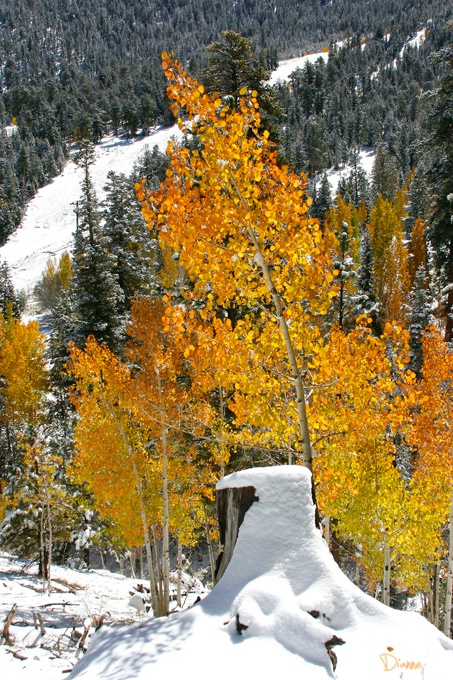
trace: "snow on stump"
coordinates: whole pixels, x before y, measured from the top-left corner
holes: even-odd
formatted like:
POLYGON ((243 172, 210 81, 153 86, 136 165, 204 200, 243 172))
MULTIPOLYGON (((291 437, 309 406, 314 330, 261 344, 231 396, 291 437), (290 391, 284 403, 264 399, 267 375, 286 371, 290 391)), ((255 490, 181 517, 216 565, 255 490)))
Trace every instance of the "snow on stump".
POLYGON ((453 680, 453 643, 418 614, 392 610, 366 595, 347 579, 333 559, 314 521, 310 473, 299 465, 272 468, 257 468, 236 473, 221 480, 218 485, 224 555, 219 563, 217 584, 211 593, 194 607, 164 619, 150 620, 131 627, 103 629, 96 634, 86 655, 75 667, 70 679, 96 680, 163 679, 181 676, 188 680, 214 675, 219 680, 244 677, 252 673, 261 680, 284 678, 359 680, 406 679, 453 680))

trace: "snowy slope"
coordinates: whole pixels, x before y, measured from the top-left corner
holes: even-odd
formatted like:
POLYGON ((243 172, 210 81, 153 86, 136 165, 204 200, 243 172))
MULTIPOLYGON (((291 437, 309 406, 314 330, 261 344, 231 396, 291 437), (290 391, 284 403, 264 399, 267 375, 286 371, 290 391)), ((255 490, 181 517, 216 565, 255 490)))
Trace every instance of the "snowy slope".
MULTIPOLYGON (((39 279, 47 262, 50 257, 59 257, 63 252, 70 250, 76 223, 75 211, 76 201, 80 199, 82 172, 71 159, 65 167, 62 173, 49 184, 39 190, 29 204, 21 226, 0 249, 0 257, 8 262, 15 289, 31 292, 39 279)), ((147 146, 152 149, 156 144, 163 153, 171 136, 180 135, 178 128, 176 126, 169 128, 162 128, 145 138, 129 140, 107 137, 96 147, 96 159, 91 172, 98 199, 102 200, 109 170, 129 175, 138 156, 142 154, 147 146)))
POLYGON ((292 73, 297 69, 303 69, 306 63, 315 63, 320 58, 327 62, 328 58, 328 52, 322 52, 318 53, 315 53, 294 58, 287 60, 281 61, 276 69, 272 73, 271 77, 268 81, 270 85, 274 85, 279 81, 287 81, 292 73))
POLYGON ((143 624, 113 629, 104 628, 96 634, 85 657, 79 661, 71 675, 72 680, 141 680, 183 677, 187 680, 195 680, 212 676, 220 680, 252 676, 265 680, 280 678, 303 678, 307 680, 379 680, 386 677, 404 680, 451 680, 453 672, 453 643, 418 614, 392 610, 366 595, 350 582, 335 563, 321 535, 314 525, 314 510, 311 498, 311 479, 307 470, 296 465, 243 471, 227 477, 218 484, 218 488, 254 486, 259 498, 246 513, 232 559, 223 577, 211 593, 191 609, 166 619, 148 621, 143 624), (335 636, 345 643, 334 648, 338 661, 335 673, 326 646, 335 636))
MULTIPOLYGON (((66 250, 70 249, 75 228, 75 203, 80 197, 81 172, 71 160, 62 173, 49 184, 41 189, 29 204, 21 226, 3 247, 0 247, 0 257, 8 262, 16 289, 30 292, 40 277, 49 257, 59 256, 66 250)), ((105 195, 103 190, 109 170, 130 174, 135 161, 147 145, 152 148, 156 143, 161 151, 165 151, 168 140, 173 136, 181 134, 176 127, 157 130, 146 139, 122 140, 108 136, 96 149, 96 160, 93 170, 93 179, 99 200, 105 195)), ((328 52, 321 52, 281 61, 268 82, 274 84, 279 81, 287 81, 292 73, 298 68, 303 68, 307 62, 315 63, 319 58, 328 61, 328 52)), ((374 159, 373 149, 362 147, 360 154, 360 162, 366 173, 370 175, 374 159)), ((340 177, 348 175, 351 169, 347 166, 338 170, 329 170, 328 175, 332 190, 335 195, 340 177)), ((419 48, 426 36, 426 28, 407 40, 407 46, 419 48)), ((9 132, 14 132, 12 126, 9 132)))

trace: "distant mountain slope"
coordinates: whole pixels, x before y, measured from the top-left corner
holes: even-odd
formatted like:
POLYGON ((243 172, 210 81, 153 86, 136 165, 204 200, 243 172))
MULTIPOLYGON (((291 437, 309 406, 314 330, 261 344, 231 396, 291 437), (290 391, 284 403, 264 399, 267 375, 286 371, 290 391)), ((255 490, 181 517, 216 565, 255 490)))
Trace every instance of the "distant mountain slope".
POLYGON ((174 51, 195 75, 199 74, 206 58, 205 47, 220 36, 221 30, 230 29, 252 38, 258 58, 269 68, 275 68, 281 56, 299 56, 348 37, 372 36, 382 38, 390 30, 398 51, 402 42, 432 21, 436 29, 436 42, 431 39, 430 50, 439 49, 446 39, 442 31, 452 13, 451 4, 438 0, 381 0, 375 3, 364 0, 307 0, 295 3, 291 0, 240 0, 236 2, 193 0, 129 0, 81 2, 77 0, 3 0, 0 7, 0 156, 0 243, 4 242, 20 223, 27 203, 37 190, 61 172, 70 142, 87 136, 99 142, 106 134, 123 132, 133 138, 139 129, 172 123, 165 95, 164 77, 160 65, 161 50, 174 51), (1 134, 10 124, 17 125, 17 135, 1 134))
MULTIPOLYGON (((21 226, 0 249, 0 256, 7 261, 10 268, 13 282, 16 288, 31 293, 40 277, 48 259, 52 257, 60 257, 62 253, 71 249, 76 223, 76 202, 80 199, 82 171, 71 159, 60 175, 40 190, 28 206, 21 226)), ((132 140, 127 140, 110 137, 105 138, 96 148, 96 160, 91 171, 98 199, 102 200, 108 172, 112 170, 118 173, 130 174, 137 159, 144 151, 147 146, 151 149, 156 144, 161 151, 165 151, 168 140, 174 135, 179 134, 176 127, 159 129, 148 137, 132 140)))

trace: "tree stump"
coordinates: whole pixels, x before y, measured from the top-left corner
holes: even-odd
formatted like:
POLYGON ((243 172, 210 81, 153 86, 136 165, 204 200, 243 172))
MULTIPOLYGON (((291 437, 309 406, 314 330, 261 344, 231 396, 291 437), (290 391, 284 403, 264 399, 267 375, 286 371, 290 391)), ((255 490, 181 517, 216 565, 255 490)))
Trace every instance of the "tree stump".
POLYGON ((252 486, 245 487, 235 487, 223 489, 217 491, 217 511, 219 520, 220 540, 222 549, 217 559, 214 580, 216 584, 224 574, 233 554, 234 548, 237 540, 239 529, 244 519, 245 514, 254 502, 259 500, 255 493, 256 489, 252 486))

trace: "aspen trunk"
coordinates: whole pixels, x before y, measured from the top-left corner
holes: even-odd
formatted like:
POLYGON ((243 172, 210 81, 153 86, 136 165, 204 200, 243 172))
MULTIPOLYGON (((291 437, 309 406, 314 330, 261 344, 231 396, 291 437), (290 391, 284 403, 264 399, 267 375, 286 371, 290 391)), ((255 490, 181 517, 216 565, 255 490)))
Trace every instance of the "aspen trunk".
POLYGON ((211 575, 211 581, 214 586, 215 580, 215 570, 216 572, 214 554, 212 546, 212 542, 210 538, 209 531, 209 527, 207 522, 205 526, 206 537, 208 548, 209 559, 210 563, 211 575))
POLYGON ((391 564, 391 553, 390 548, 386 543, 384 550, 384 567, 383 590, 383 603, 388 606, 390 606, 390 586, 391 564))
POLYGON ((163 597, 162 582, 163 584, 162 573, 162 566, 161 553, 154 524, 151 528, 153 541, 152 542, 154 549, 153 571, 155 582, 157 602, 156 607, 156 616, 160 616, 164 615, 163 597))
POLYGON ((131 464, 135 481, 135 486, 139 504, 139 508, 145 544, 148 565, 152 606, 154 615, 157 616, 163 615, 160 612, 158 592, 154 569, 149 533, 149 529, 143 495, 143 490, 142 481, 137 466, 132 448, 121 424, 114 410, 104 396, 104 402, 116 425, 122 439, 131 464))
POLYGON ((43 581, 43 591, 44 591, 46 580, 46 557, 45 552, 44 525, 44 520, 43 511, 42 508, 40 513, 39 528, 40 554, 39 576, 40 575, 43 581))
POLYGON ((432 615, 431 622, 439 629, 439 613, 440 603, 439 580, 439 567, 436 563, 433 567, 432 588, 431 598, 432 602, 432 615))
MULTIPOLYGON (((276 315, 278 319, 284 343, 291 369, 296 390, 298 421, 302 444, 302 457, 304 466, 313 472, 312 460, 312 452, 306 408, 305 388, 288 326, 280 297, 275 287, 269 267, 254 229, 249 226, 246 231, 255 248, 255 257, 271 296, 276 315)), ((320 528, 319 514, 317 508, 314 482, 312 482, 312 495, 316 510, 315 520, 316 526, 320 528)), ((247 211, 247 203, 237 186, 234 178, 230 175, 232 183, 239 198, 247 211)))
POLYGON ((325 528, 324 538, 326 543, 329 550, 330 552, 330 516, 326 515, 323 519, 324 528, 325 528))
POLYGON ((450 637, 451 633, 451 615, 453 595, 453 491, 452 489, 450 504, 449 527, 449 542, 448 565, 448 570, 445 601, 445 610, 443 631, 446 636, 450 637))
POLYGON ((168 485, 167 462, 167 431, 164 426, 162 433, 162 482, 163 504, 163 528, 162 551, 162 566, 163 596, 162 605, 164 614, 168 613, 170 608, 169 604, 170 600, 169 592, 170 572, 169 537, 169 502, 168 485))
POLYGON ((52 553, 53 534, 52 529, 52 523, 50 503, 49 494, 48 488, 46 488, 46 508, 47 512, 48 532, 48 540, 46 572, 47 578, 47 591, 49 595, 51 591, 51 575, 52 553))
MULTIPOLYGON (((221 385, 219 385, 219 405, 221 424, 221 430, 220 437, 222 441, 224 434, 223 427, 225 419, 225 406, 223 396, 223 391, 221 385)), ((224 461, 222 456, 222 460, 220 468, 220 476, 222 479, 225 475, 225 466, 224 461)))
MULTIPOLYGON (((303 463, 311 472, 313 471, 312 460, 312 453, 306 407, 305 389, 300 369, 298 365, 291 337, 286 319, 284 315, 283 308, 280 297, 274 285, 270 271, 258 240, 252 228, 248 228, 248 232, 256 250, 256 258, 264 279, 271 295, 277 318, 278 318, 296 389, 297 401, 298 422, 302 443, 302 453, 303 463)), ((314 494, 314 484, 312 490, 314 494)))
POLYGON ((177 554, 177 606, 180 607, 182 606, 182 587, 181 589, 182 583, 182 545, 178 537, 177 554))

